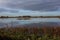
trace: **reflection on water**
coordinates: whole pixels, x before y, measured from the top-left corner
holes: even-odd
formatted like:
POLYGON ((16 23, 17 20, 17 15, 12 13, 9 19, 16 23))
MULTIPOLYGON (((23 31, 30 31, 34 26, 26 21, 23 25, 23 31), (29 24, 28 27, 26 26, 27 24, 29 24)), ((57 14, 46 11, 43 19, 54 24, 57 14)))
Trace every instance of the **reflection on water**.
POLYGON ((5 26, 7 24, 12 25, 13 23, 13 26, 20 25, 29 24, 34 23, 47 22, 60 22, 60 19, 58 18, 30 18, 26 19, 16 18, 0 18, 0 26, 5 26))
POLYGON ((32 18, 17 18, 17 20, 30 20, 32 18))

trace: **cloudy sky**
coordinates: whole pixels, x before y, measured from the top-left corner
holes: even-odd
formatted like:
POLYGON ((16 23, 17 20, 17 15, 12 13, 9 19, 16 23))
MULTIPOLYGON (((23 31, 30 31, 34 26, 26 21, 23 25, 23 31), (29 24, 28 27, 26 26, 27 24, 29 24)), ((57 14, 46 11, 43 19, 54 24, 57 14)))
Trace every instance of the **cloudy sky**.
POLYGON ((46 15, 51 15, 49 16, 54 15, 60 15, 60 11, 59 13, 60 9, 60 0, 0 0, 0 15, 8 15, 6 16, 10 15, 13 16, 26 15, 33 15, 31 16, 36 15, 40 15, 38 16, 43 15, 45 16, 46 15))

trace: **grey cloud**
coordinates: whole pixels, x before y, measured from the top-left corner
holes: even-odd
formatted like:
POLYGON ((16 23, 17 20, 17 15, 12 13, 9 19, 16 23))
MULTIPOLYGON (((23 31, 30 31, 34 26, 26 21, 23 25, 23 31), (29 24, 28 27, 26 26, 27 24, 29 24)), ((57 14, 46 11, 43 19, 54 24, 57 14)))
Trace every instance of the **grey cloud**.
POLYGON ((18 9, 23 9, 36 11, 57 11, 60 7, 59 8, 60 4, 60 0, 11 0, 7 1, 5 6, 9 8, 18 9))
POLYGON ((55 11, 59 9, 60 3, 60 2, 48 2, 46 3, 40 3, 42 4, 38 3, 40 4, 28 5, 23 7, 23 8, 28 10, 32 10, 35 11, 33 10, 40 11, 55 11))

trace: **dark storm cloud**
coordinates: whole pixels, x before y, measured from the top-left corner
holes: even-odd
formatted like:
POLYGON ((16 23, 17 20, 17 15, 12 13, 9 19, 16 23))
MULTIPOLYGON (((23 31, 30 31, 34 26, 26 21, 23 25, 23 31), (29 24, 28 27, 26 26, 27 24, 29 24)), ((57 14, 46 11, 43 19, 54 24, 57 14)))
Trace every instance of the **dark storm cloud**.
POLYGON ((23 9, 27 10, 40 11, 55 11, 59 9, 60 7, 60 0, 5 0, 5 2, 2 1, 2 4, 6 7, 14 9, 23 9))
POLYGON ((43 11, 55 11, 59 9, 60 3, 60 2, 56 2, 52 3, 54 2, 49 2, 49 3, 37 4, 26 6, 23 8, 26 9, 30 10, 28 9, 33 10, 37 10, 40 11, 38 10, 43 11))
POLYGON ((6 5, 11 8, 23 9, 36 11, 55 11, 59 9, 60 7, 59 8, 60 4, 60 0, 13 0, 11 1, 6 5))

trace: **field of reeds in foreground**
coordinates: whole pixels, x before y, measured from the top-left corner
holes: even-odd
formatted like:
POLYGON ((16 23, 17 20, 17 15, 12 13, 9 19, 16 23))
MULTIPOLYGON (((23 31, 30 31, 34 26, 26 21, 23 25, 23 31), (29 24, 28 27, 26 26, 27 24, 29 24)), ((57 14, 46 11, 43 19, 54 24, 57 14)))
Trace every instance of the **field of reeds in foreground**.
POLYGON ((18 26, 20 27, 16 27, 4 28, 0 28, 0 40, 60 40, 60 27, 59 26, 55 27, 45 27, 47 26, 41 27, 35 27, 37 26, 33 27, 22 27, 18 26))

